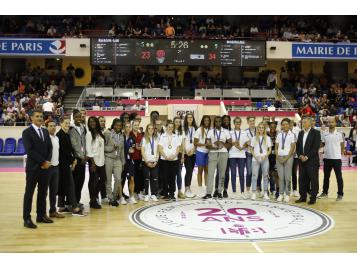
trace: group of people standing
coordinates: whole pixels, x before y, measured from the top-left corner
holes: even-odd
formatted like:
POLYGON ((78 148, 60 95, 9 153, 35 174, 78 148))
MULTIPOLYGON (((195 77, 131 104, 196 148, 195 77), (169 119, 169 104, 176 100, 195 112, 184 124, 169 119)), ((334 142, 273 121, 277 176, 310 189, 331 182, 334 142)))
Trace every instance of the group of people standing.
POLYGON ((265 117, 257 126, 253 116, 247 116, 248 129, 241 129, 242 121, 241 117, 235 117, 231 127, 231 119, 228 115, 214 117, 212 126, 211 116, 204 115, 198 126, 193 113, 187 113, 184 118, 178 117, 168 120, 164 127, 156 112, 152 112, 150 122, 143 130, 140 115, 123 113, 120 118, 115 118, 108 130, 105 126, 106 122, 104 117, 89 117, 86 125, 85 111, 73 110, 73 125, 68 117, 62 117, 60 121, 61 128, 56 134, 56 124, 51 121, 46 121, 46 128, 42 128, 43 120, 42 111, 34 110, 32 117, 32 125, 23 131, 23 142, 27 153, 26 176, 23 216, 25 227, 36 228, 30 217, 33 193, 38 183, 37 208, 37 222, 52 223, 52 218, 63 218, 65 213, 70 213, 74 216, 85 216, 84 207, 81 202, 87 164, 89 168, 88 188, 90 201, 89 206, 93 209, 101 209, 103 202, 115 207, 129 203, 134 204, 139 200, 156 202, 160 199, 171 200, 199 197, 204 199, 217 198, 228 198, 228 188, 230 179, 234 198, 238 198, 255 200, 260 197, 268 201, 272 197, 278 201, 288 202, 292 186, 293 195, 300 197, 296 202, 306 202, 308 193, 310 197, 309 204, 315 204, 318 192, 319 148, 325 145, 324 185, 321 199, 328 196, 330 170, 335 169, 338 183, 338 201, 343 197, 343 186, 340 155, 344 153, 343 138, 335 129, 334 119, 331 118, 329 131, 323 133, 313 128, 311 118, 303 118, 301 131, 288 117, 281 120, 281 131, 277 132, 277 123, 265 117), (198 167, 197 178, 199 192, 196 196, 191 189, 194 166, 198 167), (48 218, 46 211, 46 202, 47 192, 49 192, 50 209, 48 218), (123 191, 126 181, 128 182, 128 196, 123 191), (239 191, 236 185, 237 170, 239 178, 239 191), (181 177, 183 165, 185 169, 185 177, 181 177), (299 165, 299 181, 297 181, 297 171, 299 165))

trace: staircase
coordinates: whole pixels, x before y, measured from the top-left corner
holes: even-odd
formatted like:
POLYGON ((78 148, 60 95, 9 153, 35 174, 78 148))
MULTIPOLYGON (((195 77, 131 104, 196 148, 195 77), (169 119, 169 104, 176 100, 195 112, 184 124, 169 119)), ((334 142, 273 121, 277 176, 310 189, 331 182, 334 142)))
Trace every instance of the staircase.
POLYGON ((295 106, 297 102, 297 100, 295 98, 294 93, 290 92, 292 91, 281 90, 287 100, 289 101, 292 106, 292 107, 296 107, 295 106))
POLYGON ((72 110, 75 108, 79 98, 83 90, 83 87, 75 87, 68 91, 68 92, 65 96, 63 102, 64 107, 64 111, 67 115, 67 113, 72 113, 72 110))

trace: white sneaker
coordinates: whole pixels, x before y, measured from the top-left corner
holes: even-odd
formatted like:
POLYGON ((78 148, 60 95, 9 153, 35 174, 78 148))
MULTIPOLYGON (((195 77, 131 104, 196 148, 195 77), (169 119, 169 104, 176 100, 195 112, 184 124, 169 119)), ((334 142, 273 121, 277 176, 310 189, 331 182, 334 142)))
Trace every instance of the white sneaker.
POLYGON ((289 201, 289 195, 286 195, 284 198, 284 202, 288 203, 289 201))
POLYGON ((251 195, 251 200, 256 200, 256 195, 257 194, 253 193, 251 195))
POLYGON ((293 196, 296 197, 300 197, 300 195, 298 191, 296 190, 294 191, 293 192, 293 196))
POLYGON ((155 202, 158 202, 158 200, 156 196, 155 195, 151 195, 151 200, 155 202))
POLYGON ((245 192, 244 194, 246 198, 246 199, 250 199, 251 195, 251 192, 249 191, 245 192))
POLYGON ((108 198, 105 198, 101 199, 101 204, 109 204, 109 199, 108 198))
POLYGON ((185 196, 188 198, 192 198, 196 196, 190 191, 192 190, 187 190, 186 192, 185 190, 185 196))
POLYGON ((198 193, 199 191, 198 197, 202 198, 203 197, 206 195, 206 189, 203 185, 202 187, 199 187, 198 193))
POLYGON ((270 198, 268 194, 266 192, 263 197, 264 200, 270 200, 270 198))
POLYGON ((145 202, 149 202, 149 198, 150 199, 148 195, 145 195, 144 200, 145 202))
POLYGON ((283 200, 283 195, 279 195, 277 199, 277 202, 282 202, 283 200))
POLYGON ((129 203, 132 204, 137 204, 137 202, 134 196, 133 196, 129 198, 129 203))
POLYGON ((120 204, 122 205, 126 205, 127 203, 124 197, 121 197, 120 200, 120 204))
POLYGON ((145 195, 144 195, 140 193, 138 194, 136 199, 140 200, 144 200, 145 202, 145 195))
POLYGON ((259 198, 263 198, 264 196, 264 192, 261 191, 258 195, 259 198))
POLYGON ((241 199, 245 200, 249 198, 250 197, 246 194, 248 193, 243 192, 242 194, 241 192, 241 199))

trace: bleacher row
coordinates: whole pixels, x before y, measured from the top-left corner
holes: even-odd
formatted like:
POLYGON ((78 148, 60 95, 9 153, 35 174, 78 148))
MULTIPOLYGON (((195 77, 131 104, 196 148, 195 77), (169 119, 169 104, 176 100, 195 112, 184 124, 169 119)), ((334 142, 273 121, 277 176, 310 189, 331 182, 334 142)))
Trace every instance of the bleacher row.
MULTIPOLYGON (((143 89, 137 88, 124 88, 102 87, 88 87, 83 90, 85 90, 84 97, 90 98, 97 97, 112 97, 114 96, 126 98, 133 98, 137 97, 142 98, 170 98, 170 89, 152 88, 147 88, 143 89)), ((273 89, 258 89, 238 88, 226 89, 217 88, 213 89, 195 89, 195 96, 200 96, 203 98, 235 98, 239 99, 243 98, 247 99, 254 98, 275 98, 277 92, 273 89)))
POLYGON ((6 138, 5 141, 1 138, 0 139, 0 156, 22 156, 26 154, 22 139, 23 138, 19 138, 16 142, 16 139, 12 138, 6 138))

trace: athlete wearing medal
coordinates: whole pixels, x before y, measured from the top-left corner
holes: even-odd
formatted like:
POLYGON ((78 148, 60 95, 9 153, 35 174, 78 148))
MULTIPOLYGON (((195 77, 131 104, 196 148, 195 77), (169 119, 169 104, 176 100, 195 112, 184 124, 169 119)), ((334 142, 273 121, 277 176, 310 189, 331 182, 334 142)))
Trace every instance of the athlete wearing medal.
POLYGON ((143 159, 143 172, 145 180, 144 182, 145 190, 145 196, 144 201, 147 202, 151 199, 152 201, 156 202, 158 201, 156 196, 158 189, 158 176, 159 170, 158 164, 159 154, 158 147, 159 139, 157 133, 154 133, 154 124, 148 124, 146 128, 145 135, 142 141, 141 147, 141 151, 143 159), (150 188, 151 196, 149 196, 149 186, 150 188))
POLYGON ((194 117, 192 113, 187 113, 184 120, 184 143, 183 141, 184 147, 184 162, 186 171, 185 178, 185 196, 189 198, 193 198, 195 195, 191 192, 190 185, 191 187, 192 176, 196 158, 196 152, 195 154, 196 149, 194 144, 193 141, 194 135, 197 128, 196 122, 194 117))
POLYGON ((263 179, 263 183, 264 199, 269 201, 269 197, 267 193, 268 189, 268 180, 269 162, 268 157, 271 152, 271 146, 272 146, 270 137, 268 137, 266 133, 266 129, 263 122, 258 124, 257 131, 257 135, 251 141, 250 147, 250 151, 253 156, 252 163, 252 174, 253 172, 252 181, 252 192, 251 199, 254 200, 256 199, 257 182, 258 178, 259 170, 261 167, 263 179))
POLYGON ((167 126, 166 132, 160 137, 159 143, 159 147, 160 157, 162 160, 162 169, 163 177, 162 194, 165 199, 175 201, 175 193, 176 189, 175 184, 175 176, 177 172, 178 166, 178 156, 181 145, 181 141, 178 135, 173 133, 174 125, 171 121, 167 126))
POLYGON ((202 199, 207 199, 212 198, 212 195, 215 178, 216 167, 219 175, 218 186, 218 191, 217 198, 221 199, 223 198, 222 194, 225 175, 228 157, 228 150, 231 146, 231 137, 228 130, 222 128, 222 119, 220 116, 216 116, 214 120, 214 128, 209 131, 207 137, 207 146, 210 151, 208 161, 208 179, 206 195, 202 199))

